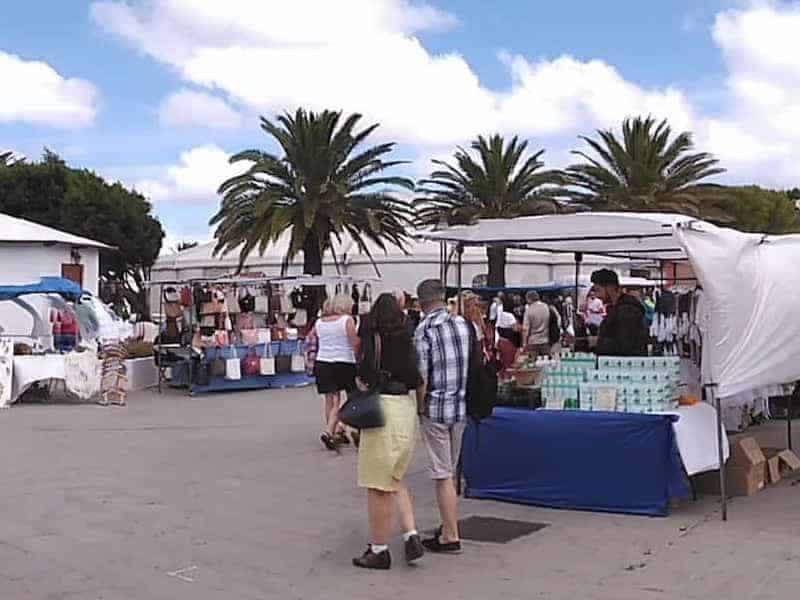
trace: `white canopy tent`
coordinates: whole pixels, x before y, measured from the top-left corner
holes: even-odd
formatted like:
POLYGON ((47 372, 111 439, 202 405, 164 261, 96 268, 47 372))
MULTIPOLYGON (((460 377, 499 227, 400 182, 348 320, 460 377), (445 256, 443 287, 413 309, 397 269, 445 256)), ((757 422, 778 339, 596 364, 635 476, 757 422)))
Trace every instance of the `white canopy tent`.
MULTIPOLYGON (((583 253, 663 261, 689 260, 707 297, 702 377, 716 401, 718 430, 721 426, 720 398, 745 390, 800 379, 800 326, 794 318, 793 295, 800 286, 800 235, 768 236, 725 229, 682 215, 654 213, 579 213, 481 221, 476 225, 449 228, 441 231, 421 234, 422 238, 452 243, 461 248, 468 246, 505 245, 542 251, 583 253)), ((724 469, 720 469, 721 487, 723 491, 723 518, 726 518, 724 469)), ((723 464, 722 433, 717 432, 719 464, 723 464)))

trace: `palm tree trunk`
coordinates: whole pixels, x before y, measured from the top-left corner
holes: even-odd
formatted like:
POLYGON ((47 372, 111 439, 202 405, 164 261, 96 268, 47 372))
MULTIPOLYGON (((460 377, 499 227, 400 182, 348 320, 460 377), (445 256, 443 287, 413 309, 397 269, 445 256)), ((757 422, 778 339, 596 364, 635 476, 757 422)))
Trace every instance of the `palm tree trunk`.
POLYGON ((307 235, 303 246, 304 264, 303 270, 304 274, 313 275, 322 275, 322 254, 320 240, 315 235, 307 235))
POLYGON ((488 281, 487 283, 489 287, 506 287, 505 271, 506 261, 506 246, 488 246, 486 250, 488 261, 488 281))

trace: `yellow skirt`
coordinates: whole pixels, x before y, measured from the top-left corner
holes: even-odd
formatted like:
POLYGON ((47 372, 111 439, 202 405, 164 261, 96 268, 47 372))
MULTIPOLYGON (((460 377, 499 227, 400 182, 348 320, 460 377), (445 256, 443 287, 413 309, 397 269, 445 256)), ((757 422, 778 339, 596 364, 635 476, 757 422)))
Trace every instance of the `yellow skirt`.
POLYGON ((358 458, 358 486, 389 492, 396 491, 398 481, 402 480, 406 473, 412 458, 416 439, 417 421, 416 404, 411 395, 380 395, 386 422, 385 427, 362 430, 358 458))

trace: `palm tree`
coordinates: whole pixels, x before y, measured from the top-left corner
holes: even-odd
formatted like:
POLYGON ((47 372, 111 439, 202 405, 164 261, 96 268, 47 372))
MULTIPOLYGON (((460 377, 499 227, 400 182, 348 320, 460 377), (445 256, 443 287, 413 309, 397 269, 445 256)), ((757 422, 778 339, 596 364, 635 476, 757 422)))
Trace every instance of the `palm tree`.
POLYGON ((694 147, 691 133, 685 132, 673 137, 666 119, 657 124, 653 117, 624 119, 622 127, 622 141, 618 140, 613 132, 598 130, 600 142, 581 136, 594 152, 596 157, 580 151, 572 151, 576 155, 582 157, 586 162, 567 167, 567 183, 575 188, 570 195, 576 200, 599 210, 671 211, 698 216, 714 215, 718 209, 719 186, 698 182, 725 171, 717 166, 718 162, 710 153, 691 153, 694 147))
MULTIPOLYGON (((560 206, 556 199, 563 177, 558 171, 542 170, 544 164, 541 160, 544 149, 526 156, 528 143, 515 136, 508 142, 500 135, 496 134, 486 139, 481 135, 469 145, 477 154, 477 160, 460 146, 454 154, 454 165, 440 160, 431 161, 438 167, 427 179, 420 180, 417 190, 420 196, 416 201, 418 224, 422 226, 469 224, 479 219, 503 218, 559 212, 560 206)), ((487 247, 488 264, 488 286, 505 287, 506 246, 487 247)))
POLYGON ((20 161, 14 155, 12 151, 7 151, 3 152, 0 152, 0 167, 10 166, 20 161))
POLYGON ((261 150, 246 150, 231 157, 231 163, 247 162, 251 165, 243 174, 226 180, 218 190, 224 196, 219 210, 209 223, 215 226, 216 252, 223 253, 238 250, 240 271, 250 253, 257 248, 261 254, 287 230, 291 230, 289 247, 283 259, 284 273, 299 251, 303 251, 304 274, 321 275, 323 255, 346 231, 362 252, 373 259, 367 241, 385 250, 387 242, 402 248, 411 219, 410 205, 392 193, 393 188, 413 189, 413 182, 405 178, 385 175, 384 171, 403 162, 382 159, 394 149, 394 143, 385 143, 365 148, 359 148, 378 125, 354 131, 362 116, 354 113, 342 121, 342 112, 325 111, 318 113, 298 109, 294 115, 287 113, 277 118, 277 124, 262 116, 261 128, 276 141, 282 152, 281 157, 261 150))

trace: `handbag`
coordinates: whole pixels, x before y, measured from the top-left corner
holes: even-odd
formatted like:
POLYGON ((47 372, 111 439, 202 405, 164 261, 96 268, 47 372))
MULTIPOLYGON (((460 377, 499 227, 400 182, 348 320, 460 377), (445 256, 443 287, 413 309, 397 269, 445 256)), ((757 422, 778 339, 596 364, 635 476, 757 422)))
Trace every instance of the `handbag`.
POLYGON ((306 370, 306 363, 304 354, 300 350, 300 344, 298 344, 298 349, 296 353, 292 355, 291 360, 291 371, 294 373, 304 373, 306 370))
POLYGON ((225 303, 229 314, 239 314, 241 311, 239 303, 234 292, 227 292, 225 299, 225 303))
POLYGON ((269 300, 267 296, 263 295, 255 296, 254 305, 254 312, 261 313, 269 313, 269 300))
POLYGON ((163 294, 163 298, 164 302, 170 304, 174 303, 176 304, 180 303, 181 297, 177 290, 174 287, 170 286, 165 288, 163 294))
POLYGON ((219 354, 210 364, 210 372, 212 377, 224 377, 226 370, 226 364, 224 359, 219 354))
POLYGON ((243 344, 251 346, 260 343, 258 334, 258 330, 252 329, 244 329, 240 330, 241 340, 243 344))
POLYGON ((293 320, 294 324, 298 327, 302 327, 306 326, 308 321, 307 314, 307 310, 303 308, 297 309, 293 320))
POLYGON ((232 349, 233 357, 225 360, 225 379, 232 380, 241 380, 241 364, 236 355, 236 350, 234 346, 232 349))
POLYGON ((259 364, 259 373, 263 376, 269 376, 274 375, 276 371, 275 364, 275 359, 271 355, 271 345, 267 344, 265 347, 264 354, 260 359, 259 364))
POLYGON ((180 291, 180 302, 183 307, 187 308, 192 305, 192 292, 188 286, 183 286, 180 291))
POLYGON ((247 288, 243 288, 240 291, 238 304, 242 313, 249 313, 255 311, 255 297, 251 294, 247 288))
POLYGON ((257 343, 262 344, 270 344, 272 340, 271 333, 268 328, 260 328, 256 329, 257 339, 257 343))
POLYGON ((183 318, 183 308, 179 303, 175 302, 164 303, 164 313, 167 318, 183 318))
MULTIPOLYGON (((385 423, 385 417, 380 399, 379 386, 377 385, 365 392, 356 392, 350 395, 347 401, 339 411, 338 416, 339 420, 351 427, 359 430, 383 427, 385 423)), ((376 372, 380 372, 381 356, 382 349, 380 335, 375 332, 374 336, 375 352, 375 364, 376 372)))
POLYGON ((364 315, 369 314, 371 307, 371 287, 369 283, 365 283, 358 306, 359 314, 364 315))
POLYGON ((199 386, 207 386, 210 382, 210 373, 209 364, 203 361, 195 360, 192 365, 193 369, 193 383, 199 386))
POLYGON ((238 316, 237 321, 238 328, 241 330, 251 329, 255 329, 255 322, 254 315, 250 312, 244 312, 238 316))
POLYGON ((279 355, 275 357, 275 369, 276 373, 280 374, 291 373, 292 355, 279 355))
POLYGON ((230 345, 230 341, 228 333, 226 330, 217 330, 214 334, 215 344, 221 347, 230 345))
POLYGON ((246 376, 255 376, 260 374, 260 360, 256 353, 254 348, 251 348, 242 360, 242 373, 246 376))

